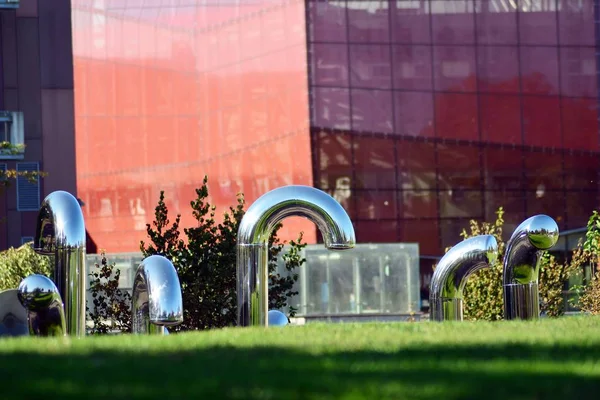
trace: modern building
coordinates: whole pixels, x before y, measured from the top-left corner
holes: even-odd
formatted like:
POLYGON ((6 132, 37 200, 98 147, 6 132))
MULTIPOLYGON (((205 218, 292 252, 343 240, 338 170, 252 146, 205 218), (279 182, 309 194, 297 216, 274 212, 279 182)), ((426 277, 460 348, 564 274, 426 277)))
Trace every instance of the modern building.
POLYGON ((10 186, 2 188, 0 199, 0 249, 19 246, 23 243, 32 240, 36 226, 36 218, 41 200, 49 193, 56 190, 66 190, 76 194, 73 68, 71 23, 71 6, 69 0, 40 1, 36 0, 0 0, 0 142, 6 142, 19 147, 24 146, 24 150, 17 153, 0 150, 0 170, 44 171, 48 176, 34 183, 24 177, 10 181, 10 186))
MULTIPOLYGON (((600 5, 594 0, 129 0, 71 0, 74 62, 77 194, 83 200, 87 229, 99 248, 112 252, 137 251, 162 189, 171 212, 182 214, 182 225, 193 225, 189 204, 206 173, 209 178, 211 200, 222 212, 235 203, 235 193, 243 191, 249 203, 270 189, 291 183, 313 185, 334 195, 350 213, 360 242, 418 242, 424 287, 428 286, 431 262, 457 241, 471 219, 492 220, 501 205, 506 212, 507 234, 526 217, 539 213, 549 214, 565 230, 583 226, 592 210, 598 208, 598 174, 600 159, 598 129, 598 25, 600 5)), ((285 226, 288 239, 304 229, 310 242, 319 240, 314 226, 295 220, 285 226)), ((50 6, 40 0, 37 13, 50 6)), ((49 40, 40 30, 36 40, 49 40)))

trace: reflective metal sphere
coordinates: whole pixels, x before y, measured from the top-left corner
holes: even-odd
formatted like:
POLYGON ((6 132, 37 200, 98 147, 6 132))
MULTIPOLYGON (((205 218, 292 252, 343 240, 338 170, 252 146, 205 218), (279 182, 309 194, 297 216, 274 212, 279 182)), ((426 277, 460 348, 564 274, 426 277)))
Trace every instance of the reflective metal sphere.
POLYGON ((284 326, 289 324, 289 320, 285 314, 278 310, 269 310, 268 315, 268 322, 269 326, 284 326))
POLYGON ((35 311, 44 309, 50 306, 57 298, 58 290, 55 284, 46 276, 34 274, 29 276, 21 281, 18 288, 18 298, 22 305, 27 309, 35 311))
POLYGON ((523 223, 523 225, 527 224, 528 232, 527 231, 528 237, 532 245, 538 249, 546 250, 549 249, 555 245, 559 237, 559 229, 554 219, 546 215, 537 215, 530 218, 523 223))

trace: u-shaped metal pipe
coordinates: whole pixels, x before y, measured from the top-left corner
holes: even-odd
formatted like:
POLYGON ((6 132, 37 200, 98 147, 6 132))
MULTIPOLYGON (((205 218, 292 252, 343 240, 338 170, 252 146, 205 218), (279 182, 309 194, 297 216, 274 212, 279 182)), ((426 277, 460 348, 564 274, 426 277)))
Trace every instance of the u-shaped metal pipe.
POLYGON ((441 259, 433 274, 430 286, 430 320, 435 321, 454 320, 463 321, 463 290, 470 275, 480 269, 489 267, 496 261, 498 254, 498 244, 493 235, 482 235, 469 238, 455 245, 441 259))
POLYGON ((132 296, 132 333, 161 335, 168 334, 166 327, 180 325, 183 321, 183 303, 180 282, 176 271, 170 260, 161 255, 151 255, 143 260, 136 272, 134 280, 132 296))
POLYGON ((345 210, 333 197, 322 191, 308 186, 292 185, 278 188, 263 195, 251 205, 242 219, 238 230, 237 247, 237 318, 238 326, 248 326, 253 325, 268 326, 268 242, 271 232, 278 223, 289 216, 299 216, 307 218, 317 225, 323 237, 326 249, 341 250, 353 248, 356 242, 355 235, 351 220, 345 210))
POLYGON ((504 316, 505 320, 521 319, 538 319, 540 314, 539 301, 539 290, 538 285, 540 260, 544 250, 548 250, 556 244, 559 236, 559 230, 555 220, 546 215, 537 215, 527 219, 518 226, 507 243, 504 260, 503 273, 504 316))
POLYGON ((53 279, 59 294, 64 303, 67 334, 79 337, 84 336, 86 332, 86 306, 85 285, 86 281, 85 260, 86 229, 80 204, 74 196, 64 191, 54 191, 44 199, 38 214, 34 243, 34 250, 40 254, 54 256, 53 279))

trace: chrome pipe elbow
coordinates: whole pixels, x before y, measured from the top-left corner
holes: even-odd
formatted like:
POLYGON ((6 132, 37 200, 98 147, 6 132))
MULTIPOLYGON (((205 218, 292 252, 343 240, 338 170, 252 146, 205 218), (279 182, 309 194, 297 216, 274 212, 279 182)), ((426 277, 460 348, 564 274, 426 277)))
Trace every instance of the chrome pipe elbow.
POLYGON ((29 334, 33 336, 64 336, 67 334, 66 325, 66 321, 63 302, 59 293, 58 289, 52 280, 47 277, 42 275, 34 274, 23 279, 20 283, 18 289, 18 298, 23 307, 26 308, 29 334))
POLYGON ((559 230, 555 221, 547 215, 537 215, 527 219, 518 226, 507 243, 504 260, 503 273, 504 318, 507 320, 522 319, 526 320, 539 318, 540 311, 539 302, 539 289, 538 285, 540 261, 544 251, 549 249, 555 245, 559 237, 559 230))
POLYGON ((335 199, 323 191, 307 186, 292 185, 278 188, 263 195, 251 205, 240 222, 237 241, 237 326, 268 326, 268 243, 269 237, 275 226, 284 219, 291 216, 298 216, 307 218, 317 226, 323 236, 325 248, 332 250, 342 250, 354 248, 356 242, 354 229, 347 213, 335 199))
POLYGON ((481 235, 464 240, 453 247, 442 257, 434 272, 430 286, 430 320, 435 321, 453 320, 458 321, 463 321, 463 290, 470 275, 483 268, 487 268, 494 264, 498 256, 498 244, 493 235, 481 235))
POLYGON ((134 280, 132 298, 132 333, 139 334, 146 334, 165 335, 169 333, 166 327, 180 325, 183 321, 183 303, 180 282, 176 271, 171 261, 161 255, 153 255, 144 259, 137 269, 134 280))
POLYGON ((86 282, 85 259, 86 230, 81 206, 75 197, 66 191, 55 191, 48 195, 42 203, 37 218, 37 224, 34 241, 34 250, 40 254, 54 256, 53 279, 64 305, 65 310, 67 334, 80 337, 85 335, 86 305, 85 287, 86 282))

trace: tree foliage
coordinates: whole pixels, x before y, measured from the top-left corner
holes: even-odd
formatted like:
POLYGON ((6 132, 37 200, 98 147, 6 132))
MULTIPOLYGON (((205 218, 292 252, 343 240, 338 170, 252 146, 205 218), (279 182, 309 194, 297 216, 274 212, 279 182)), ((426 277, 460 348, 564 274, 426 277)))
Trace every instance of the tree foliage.
POLYGON ((32 274, 40 274, 51 277, 52 271, 49 257, 37 254, 32 247, 30 242, 17 248, 11 248, 0 253, 0 290, 13 289, 17 288, 21 280, 32 274))

